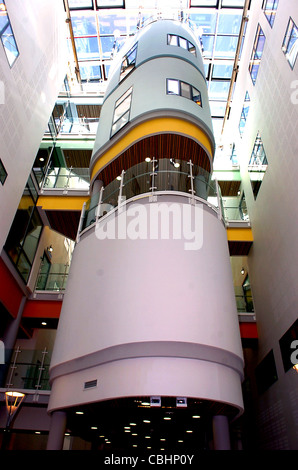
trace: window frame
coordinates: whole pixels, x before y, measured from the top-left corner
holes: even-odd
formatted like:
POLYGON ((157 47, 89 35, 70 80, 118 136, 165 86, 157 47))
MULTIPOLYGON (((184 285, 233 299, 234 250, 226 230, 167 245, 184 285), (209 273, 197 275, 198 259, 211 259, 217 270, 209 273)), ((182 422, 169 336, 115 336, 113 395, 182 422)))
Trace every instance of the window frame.
POLYGON ((138 42, 136 42, 129 50, 125 55, 122 60, 121 64, 119 82, 123 80, 135 69, 136 65, 137 54, 138 46, 138 42), (124 65, 125 60, 127 60, 134 52, 134 57, 133 61, 125 66, 124 65))
POLYGON ((130 114, 132 98, 133 87, 131 86, 115 103, 114 109, 113 116, 111 131, 110 137, 114 136, 114 135, 128 123, 130 119, 130 114), (129 99, 129 104, 128 108, 115 119, 116 110, 122 105, 124 104, 125 100, 129 99), (128 119, 120 125, 120 127, 116 126, 119 122, 127 113, 128 115, 128 119))
POLYGON ((184 98, 186 98, 198 105, 198 106, 203 107, 202 100, 202 95, 200 91, 194 86, 184 81, 178 79, 168 78, 166 80, 166 94, 169 95, 180 96, 184 98), (178 87, 178 93, 171 93, 169 90, 169 81, 172 81, 177 83, 178 87), (186 94, 182 94, 182 89, 186 84, 186 87, 189 87, 190 97, 186 96, 184 95, 186 94), (195 99, 196 96, 199 96, 193 91, 195 90, 199 95, 200 98, 197 102, 195 99))
POLYGON ((8 174, 3 163, 1 159, 0 160, 0 181, 3 187, 3 184, 4 186, 6 180, 8 176, 8 174))
POLYGON ((267 156, 265 151, 263 142, 261 138, 260 132, 258 132, 256 137, 250 158, 248 165, 248 172, 255 201, 256 200, 261 186, 263 181, 263 179, 268 167, 268 163, 267 156), (261 179, 255 180, 251 178, 251 174, 258 172, 262 175, 261 179), (260 162, 256 162, 259 157, 258 154, 261 147, 262 149, 262 159, 260 162))
POLYGON ((261 24, 258 24, 255 36, 251 55, 248 69, 254 86, 256 82, 260 64, 264 48, 266 39, 266 37, 260 25, 261 24), (261 36, 262 37, 264 38, 263 44, 261 50, 258 50, 258 46, 260 41, 261 36), (253 70, 257 65, 257 71, 255 76, 254 78, 253 70))
POLYGON ((0 32, 0 39, 10 68, 14 67, 13 66, 20 54, 19 50, 13 30, 8 13, 6 5, 4 0, 2 0, 2 4, 4 5, 5 9, 4 11, 6 14, 7 23, 4 26, 0 32), (11 33, 11 38, 12 36, 14 42, 15 50, 17 53, 16 55, 12 53, 13 57, 12 61, 9 56, 7 51, 9 50, 5 45, 5 40, 6 36, 4 36, 6 32, 10 27, 11 33))
POLYGON ((283 42, 282 46, 282 50, 292 70, 293 70, 297 59, 298 53, 298 28, 296 24, 290 16, 288 23, 283 42), (295 57, 293 62, 289 60, 289 44, 291 40, 292 34, 294 27, 297 31, 297 38, 296 40, 291 47, 292 49, 295 44, 296 44, 296 50, 295 57), (289 29, 291 29, 291 32, 289 36, 289 33, 289 29))
POLYGON ((185 38, 176 34, 168 33, 167 36, 167 45, 175 47, 180 47, 180 48, 189 52, 194 56, 197 57, 197 51, 196 47, 192 42, 185 38), (173 38, 173 37, 177 39, 177 44, 171 44, 171 38, 173 38), (186 41, 186 47, 182 46, 181 44, 181 40, 186 41))
POLYGON ((267 5, 269 0, 264 0, 263 3, 262 9, 263 9, 265 16, 269 23, 271 28, 273 28, 274 21, 275 19, 276 13, 278 6, 279 0, 273 0, 273 8, 267 8, 267 5), (265 13, 269 11, 271 13, 267 14, 269 13, 265 13), (276 9, 275 7, 276 5, 276 9))

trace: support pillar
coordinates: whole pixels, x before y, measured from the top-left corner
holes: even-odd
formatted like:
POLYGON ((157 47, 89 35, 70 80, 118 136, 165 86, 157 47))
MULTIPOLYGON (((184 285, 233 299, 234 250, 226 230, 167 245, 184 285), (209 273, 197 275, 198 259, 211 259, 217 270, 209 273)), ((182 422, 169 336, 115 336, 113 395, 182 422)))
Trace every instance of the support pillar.
POLYGON ((3 337, 5 360, 5 364, 0 364, 0 386, 5 387, 6 385, 5 381, 6 377, 9 367, 15 344, 23 313, 24 308, 27 300, 26 296, 23 296, 19 306, 17 317, 11 321, 4 334, 3 337))
POLYGON ((66 427, 67 420, 66 416, 66 412, 62 411, 54 411, 51 416, 51 421, 50 428, 47 445, 47 450, 62 450, 63 448, 64 438, 66 427))
POLYGON ((229 424, 227 416, 221 415, 217 415, 213 417, 213 434, 214 450, 230 450, 231 448, 230 441, 229 424))

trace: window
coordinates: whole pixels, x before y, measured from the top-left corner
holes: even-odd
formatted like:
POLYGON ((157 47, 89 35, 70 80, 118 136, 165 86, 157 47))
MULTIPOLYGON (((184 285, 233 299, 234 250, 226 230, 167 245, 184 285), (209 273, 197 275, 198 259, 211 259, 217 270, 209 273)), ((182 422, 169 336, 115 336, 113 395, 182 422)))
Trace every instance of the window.
POLYGON ((295 365, 292 361, 291 356, 297 348, 294 342, 298 341, 298 318, 294 323, 286 332, 279 341, 280 348, 285 372, 286 372, 295 365))
POLYGON ((5 181, 7 177, 7 173, 4 166, 2 162, 2 160, 0 160, 0 180, 2 185, 4 185, 5 181))
POLYGON ((280 0, 265 0, 263 5, 264 13, 271 27, 273 27, 273 25, 275 18, 276 12, 278 5, 278 1, 280 0))
POLYGON ((249 70, 253 84, 255 84, 257 77, 259 69, 260 62, 262 55, 265 42, 265 37, 260 25, 258 25, 256 33, 252 52, 249 66, 249 70))
POLYGON ((246 92, 245 98, 243 106, 239 123, 239 130, 241 137, 242 137, 246 123, 247 118, 249 110, 250 104, 249 106, 250 101, 250 97, 248 92, 246 92))
POLYGON ((292 18, 290 18, 287 29, 284 39, 282 49, 292 69, 293 69, 295 64, 298 52, 298 30, 296 25, 293 21, 292 18))
POLYGON ((19 54, 17 46, 12 29, 5 4, 3 0, 0 4, 0 37, 10 66, 11 68, 19 54))
POLYGON ((115 105, 115 107, 111 135, 113 135, 125 125, 129 120, 130 111, 132 94, 132 87, 118 99, 115 105))
POLYGON ((254 197, 256 200, 261 185, 263 180, 264 175, 267 169, 268 164, 262 141, 259 132, 256 138, 251 156, 248 167, 248 170, 253 191, 254 197))
POLYGON ((176 35, 170 34, 168 34, 167 40, 167 44, 173 46, 177 46, 187 50, 193 54, 196 55, 196 49, 194 45, 191 42, 184 38, 176 35))
POLYGON ((258 390, 259 394, 264 393, 272 384, 276 382, 278 378, 276 368, 273 351, 272 349, 256 368, 255 373, 257 385, 258 390))
POLYGON ((23 195, 4 246, 5 250, 21 276, 26 283, 28 281, 31 269, 34 259, 43 227, 43 223, 40 217, 36 204, 38 195, 30 176, 24 190, 23 195))
POLYGON ((137 44, 135 44, 129 51, 125 56, 122 61, 121 69, 120 74, 120 80, 122 80, 134 69, 136 62, 137 48, 137 44))
POLYGON ((202 102, 201 95, 200 91, 191 85, 182 81, 174 79, 167 79, 167 94, 170 95, 176 95, 184 97, 189 99, 193 101, 197 104, 202 107, 202 102))

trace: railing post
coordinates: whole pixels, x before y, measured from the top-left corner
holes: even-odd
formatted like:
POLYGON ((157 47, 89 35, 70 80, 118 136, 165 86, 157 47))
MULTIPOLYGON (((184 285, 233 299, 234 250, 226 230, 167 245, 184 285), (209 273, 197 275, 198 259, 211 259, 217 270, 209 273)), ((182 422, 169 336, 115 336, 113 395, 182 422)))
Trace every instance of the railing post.
POLYGON ((189 173, 191 173, 187 176, 190 178, 191 184, 191 188, 189 190, 191 193, 192 197, 192 201, 194 201, 194 196, 195 194, 193 181, 194 181, 193 171, 192 170, 193 164, 191 160, 189 160, 188 164, 190 168, 189 173))
POLYGON ((100 189, 99 199, 97 207, 95 214, 96 219, 96 223, 97 223, 100 216, 100 208, 102 203, 104 187, 103 185, 100 189))
POLYGON ((20 353, 22 352, 20 348, 19 349, 19 345, 15 351, 15 354, 13 364, 11 367, 10 373, 9 380, 7 384, 7 388, 9 388, 13 386, 12 379, 14 373, 17 367, 16 364, 17 358, 19 354, 20 353))
POLYGON ((123 169, 121 173, 121 178, 119 190, 118 202, 118 206, 120 206, 123 201, 123 194, 122 196, 123 192, 124 182, 124 176, 125 172, 123 169))
POLYGON ((35 385, 35 389, 36 389, 33 399, 34 402, 38 401, 38 395, 39 397, 38 391, 41 387, 41 382, 42 374, 45 369, 44 365, 46 353, 47 355, 48 353, 46 346, 44 350, 42 353, 42 360, 39 369, 39 374, 37 382, 35 385))
POLYGON ((82 229, 82 226, 85 215, 86 207, 86 202, 84 202, 81 213, 78 229, 76 239, 76 243, 79 243, 80 239, 80 233, 82 229))
POLYGON ((155 171, 155 163, 158 161, 154 158, 156 157, 153 157, 152 164, 153 165, 152 168, 152 173, 150 173, 151 178, 152 176, 152 180, 151 187, 148 189, 151 190, 153 194, 154 192, 157 188, 155 185, 155 177, 157 174, 155 171))
POLYGON ((215 177, 214 182, 215 180, 216 191, 218 206, 218 218, 221 220, 223 217, 222 204, 220 194, 220 190, 218 182, 218 181, 215 177))

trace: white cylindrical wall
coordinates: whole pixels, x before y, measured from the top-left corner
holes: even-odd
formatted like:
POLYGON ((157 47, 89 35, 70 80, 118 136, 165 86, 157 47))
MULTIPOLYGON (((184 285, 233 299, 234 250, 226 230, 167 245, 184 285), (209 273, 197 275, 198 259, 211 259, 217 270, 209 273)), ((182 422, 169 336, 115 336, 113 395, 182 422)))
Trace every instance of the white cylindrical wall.
MULTIPOLYGON (((208 372, 207 364, 218 369, 218 390, 234 388, 231 384, 237 382, 240 388, 242 369, 242 352, 225 228, 215 212, 200 203, 203 218, 198 219, 196 230, 198 249, 185 250, 185 243, 190 242, 182 235, 181 239, 150 239, 149 231, 147 239, 131 239, 128 231, 125 239, 110 239, 99 240, 93 230, 87 232, 75 249, 60 319, 51 367, 51 375, 53 382, 52 402, 59 408, 60 393, 55 395, 56 383, 72 381, 71 375, 61 378, 66 374, 77 374, 79 370, 100 367, 103 372, 113 366, 125 373, 127 367, 137 374, 129 393, 149 395, 153 390, 157 394, 177 394, 177 382, 167 380, 166 366, 163 387, 158 374, 153 374, 155 384, 149 380, 147 386, 137 377, 139 368, 134 365, 146 360, 149 368, 146 373, 150 374, 152 357, 167 357, 178 375, 182 362, 186 377, 179 385, 180 394, 186 397, 189 393, 206 398, 216 399, 211 391, 214 387, 214 376, 208 372), (204 385, 192 386, 196 369, 198 374, 203 370, 204 385), (230 375, 235 378, 227 385, 230 375), (193 365, 188 369, 188 362, 193 365)), ((168 197, 161 202, 183 213, 186 199, 177 196, 168 197)), ((118 396, 119 389, 111 387, 104 399, 118 396)), ((143 210, 150 215, 150 204, 145 197, 142 201, 143 210)), ((127 226, 137 220, 127 213, 127 226)), ((98 389, 98 399, 103 399, 102 390, 98 389)), ((90 395, 82 395, 79 400, 89 399, 90 395)), ((229 393, 232 404, 234 393, 229 393)), ((234 405, 239 406, 238 397, 234 405)), ((63 402, 62 406, 67 406, 67 400, 63 402)), ((220 393, 215 395, 220 401, 220 393)))

